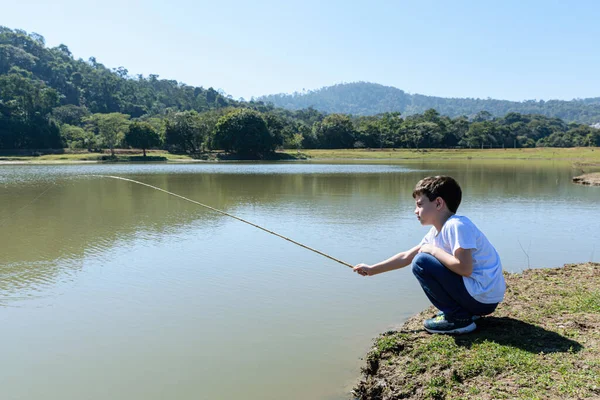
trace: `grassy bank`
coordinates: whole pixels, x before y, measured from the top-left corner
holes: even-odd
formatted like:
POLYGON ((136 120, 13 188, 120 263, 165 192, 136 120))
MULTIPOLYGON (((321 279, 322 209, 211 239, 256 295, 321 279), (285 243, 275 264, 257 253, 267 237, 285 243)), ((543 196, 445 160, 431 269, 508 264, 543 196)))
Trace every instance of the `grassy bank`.
MULTIPOLYGON (((144 162, 188 162, 221 161, 247 161, 252 159, 241 157, 234 154, 230 154, 219 151, 215 151, 204 153, 197 157, 193 157, 185 154, 175 154, 162 150, 148 150, 145 158, 142 151, 126 149, 115 149, 115 155, 111 156, 109 151, 100 152, 83 152, 85 151, 74 152, 66 150, 64 153, 55 152, 46 154, 42 151, 28 152, 29 154, 3 154, 0 151, 0 164, 46 164, 79 163, 144 162), (35 153, 35 155, 29 155, 31 153, 35 153)), ((293 154, 285 152, 276 152, 263 161, 278 161, 306 159, 307 157, 303 154, 293 154)))
POLYGON ((586 263, 569 265, 556 269, 538 269, 525 271, 521 274, 506 274, 508 290, 505 299, 494 314, 477 321, 478 330, 470 334, 459 336, 429 335, 422 328, 422 321, 434 314, 434 309, 429 309, 407 321, 399 331, 385 333, 376 339, 373 347, 367 356, 362 379, 353 391, 356 397, 363 400, 408 398, 413 399, 457 399, 462 398, 493 399, 514 398, 537 399, 574 398, 600 398, 600 263, 586 263))
POLYGON ((44 164, 78 163, 95 162, 159 162, 170 161, 174 162, 193 161, 192 158, 186 155, 172 154, 166 151, 158 150, 153 150, 147 151, 147 157, 144 157, 142 151, 120 150, 116 150, 115 157, 111 157, 109 152, 98 153, 94 152, 68 152, 57 154, 47 154, 39 153, 35 155, 0 155, 0 164, 37 164, 35 163, 44 164))
MULTIPOLYGON (((412 149, 349 149, 319 150, 302 150, 310 159, 376 159, 380 160, 391 159, 477 159, 520 159, 559 160, 600 165, 600 148, 581 147, 583 148, 538 148, 516 149, 422 149, 418 150, 412 149)), ((288 152, 294 155, 294 150, 288 152)))
MULTIPOLYGON (((600 148, 586 148, 544 148, 522 149, 397 149, 345 149, 323 150, 303 150, 299 153, 295 150, 288 150, 276 153, 273 159, 278 160, 311 159, 317 161, 342 160, 419 160, 461 159, 488 160, 560 160, 572 163, 580 167, 600 167, 600 148)), ((94 153, 84 152, 72 153, 67 151, 61 154, 13 155, 0 155, 0 163, 66 163, 89 162, 112 162, 116 161, 127 162, 145 161, 184 162, 192 162, 201 161, 187 155, 173 154, 160 150, 148 150, 148 157, 144 159, 141 152, 136 150, 117 150, 116 158, 111 159, 108 153, 94 153)), ((223 152, 212 152, 204 156, 201 160, 216 160, 220 158, 227 160, 236 160, 236 156, 223 156, 223 152)))

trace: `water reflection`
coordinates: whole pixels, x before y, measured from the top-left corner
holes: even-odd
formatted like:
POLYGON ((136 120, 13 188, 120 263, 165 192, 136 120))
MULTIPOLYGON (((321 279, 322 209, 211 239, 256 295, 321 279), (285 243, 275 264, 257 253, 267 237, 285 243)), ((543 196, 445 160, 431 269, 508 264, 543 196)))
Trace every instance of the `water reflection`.
MULTIPOLYGON (((551 219, 551 208, 575 200, 583 211, 596 208, 599 196, 592 188, 570 185, 571 171, 562 164, 534 163, 414 162, 403 166, 393 165, 244 164, 173 166, 173 173, 165 173, 170 167, 165 165, 125 166, 22 166, 3 169, 0 199, 3 205, 0 218, 2 240, 5 250, 2 261, 0 289, 3 293, 18 293, 27 286, 36 287, 46 285, 79 268, 86 257, 99 257, 116 243, 122 244, 141 238, 149 241, 197 226, 219 225, 224 217, 158 191, 127 182, 103 178, 81 176, 89 174, 117 174, 153 185, 251 220, 257 224, 280 219, 312 225, 318 223, 324 231, 337 224, 336 232, 358 224, 372 225, 394 223, 387 218, 410 218, 411 195, 415 182, 425 175, 442 172, 455 176, 462 185, 465 199, 460 211, 471 210, 499 223, 495 215, 506 215, 506 203, 510 204, 510 218, 525 218, 525 212, 531 213, 530 206, 538 204, 551 219)), ((301 225, 292 229, 282 226, 270 227, 293 233, 303 229, 301 225)))

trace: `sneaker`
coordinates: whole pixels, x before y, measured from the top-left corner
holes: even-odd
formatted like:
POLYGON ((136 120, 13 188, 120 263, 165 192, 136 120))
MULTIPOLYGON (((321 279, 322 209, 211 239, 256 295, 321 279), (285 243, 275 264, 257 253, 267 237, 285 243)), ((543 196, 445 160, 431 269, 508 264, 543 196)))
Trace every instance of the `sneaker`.
MULTIPOLYGON (((471 316, 471 318, 472 321, 476 321, 482 318, 482 316, 478 315, 475 315, 471 316)), ((439 311, 436 315, 437 316, 443 316, 445 315, 443 311, 439 311)))
POLYGON ((439 315, 433 318, 427 319, 424 323, 424 327, 429 333, 452 334, 460 334, 472 332, 476 329, 476 324, 470 319, 463 319, 447 320, 444 315, 439 315))

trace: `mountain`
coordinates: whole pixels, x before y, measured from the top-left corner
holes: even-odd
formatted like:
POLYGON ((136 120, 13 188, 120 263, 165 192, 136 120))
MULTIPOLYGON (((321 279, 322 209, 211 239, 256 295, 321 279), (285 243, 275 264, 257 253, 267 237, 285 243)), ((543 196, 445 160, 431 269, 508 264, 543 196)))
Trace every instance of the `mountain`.
MULTIPOLYGON (((105 113, 118 112, 137 117, 147 114, 153 115, 164 114, 168 109, 202 111, 229 106, 234 106, 239 103, 211 88, 195 87, 183 84, 175 80, 159 79, 158 75, 142 76, 131 76, 124 67, 109 69, 92 57, 86 61, 74 58, 66 45, 62 44, 52 48, 47 47, 43 36, 18 29, 13 30, 0 25, 0 76, 3 80, 0 89, 0 100, 7 101, 14 98, 19 93, 27 93, 29 104, 39 103, 52 108, 56 106, 67 106, 85 107, 90 113, 105 113)), ((34 110, 41 113, 46 110, 34 110)))
POLYGON ((295 110, 311 107, 323 112, 359 115, 374 115, 386 112, 398 111, 405 115, 420 114, 431 108, 436 109, 440 114, 455 117, 463 115, 470 116, 474 115, 481 111, 486 111, 497 117, 501 117, 510 112, 515 112, 523 114, 538 114, 550 117, 557 117, 569 122, 592 124, 600 122, 600 97, 567 101, 559 100, 531 100, 520 102, 490 99, 458 98, 447 98, 414 94, 409 94, 397 88, 366 82, 357 82, 340 84, 302 93, 265 95, 256 100, 272 104, 277 107, 295 110))

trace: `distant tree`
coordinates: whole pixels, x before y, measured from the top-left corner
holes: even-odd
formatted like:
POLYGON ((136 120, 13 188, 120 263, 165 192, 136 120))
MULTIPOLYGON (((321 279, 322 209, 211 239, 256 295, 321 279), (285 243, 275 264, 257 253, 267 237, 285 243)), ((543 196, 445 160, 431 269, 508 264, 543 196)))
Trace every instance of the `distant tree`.
POLYGON ((59 123, 62 124, 66 124, 78 126, 81 125, 84 118, 90 115, 89 110, 84 106, 78 106, 70 104, 62 106, 56 107, 52 110, 51 116, 59 123))
POLYGON ((115 154, 114 149, 124 138, 124 137, 129 125, 129 116, 121 113, 110 113, 106 114, 94 114, 84 120, 97 134, 100 140, 99 141, 102 147, 110 149, 112 158, 115 154))
POLYGON ((269 112, 262 114, 263 119, 264 119, 271 134, 274 138, 278 146, 283 145, 284 141, 284 132, 289 132, 288 126, 291 122, 273 112, 269 112))
POLYGON ((0 147, 5 149, 60 148, 62 143, 58 126, 47 117, 54 106, 58 105, 59 99, 58 93, 53 89, 48 87, 42 82, 31 78, 31 73, 13 65, 7 75, 0 74, 0 147))
POLYGON ((400 112, 391 112, 387 113, 384 113, 378 116, 380 121, 379 124, 379 147, 394 147, 399 143, 402 131, 403 120, 401 116, 400 112))
POLYGON ((485 110, 481 111, 479 111, 473 118, 473 122, 483 122, 490 121, 493 119, 493 115, 489 112, 485 110))
POLYGON ((206 92, 206 102, 209 104, 214 104, 219 94, 218 93, 218 92, 211 87, 209 87, 209 88, 206 92))
POLYGON ((201 115, 194 111, 186 111, 184 112, 177 112, 169 115, 166 120, 165 127, 165 144, 169 150, 179 152, 183 152, 194 155, 201 153, 209 143, 211 130, 206 118, 202 118, 201 115))
POLYGON ((37 58, 20 48, 9 44, 0 44, 0 73, 6 73, 14 66, 27 70, 32 69, 35 65, 37 58))
POLYGON ((214 139, 215 143, 219 148, 245 156, 263 158, 268 154, 274 151, 277 144, 276 137, 270 132, 266 123, 260 114, 256 111, 248 109, 238 109, 227 114, 220 118, 216 126, 214 139))
POLYGON ((437 123, 439 121, 440 117, 440 113, 436 110, 432 108, 430 108, 423 113, 423 119, 427 122, 437 123))
POLYGON ((384 128, 384 123, 379 116, 361 116, 356 118, 354 122, 356 129, 355 137, 357 141, 359 141, 366 147, 372 148, 377 147, 381 148, 385 146, 387 148, 388 138, 388 132, 384 128))
POLYGON ((161 142, 159 134, 156 131, 149 123, 143 122, 135 122, 130 125, 125 137, 126 143, 135 148, 142 148, 144 157, 146 157, 146 149, 154 147, 160 146, 161 142))
POLYGON ((61 136, 63 140, 67 147, 75 149, 85 149, 92 150, 97 147, 97 143, 96 138, 93 132, 87 131, 80 127, 67 124, 62 124, 60 127, 61 136))
POLYGON ((425 121, 427 122, 421 122, 416 125, 416 128, 419 133, 419 137, 421 138, 421 142, 419 147, 423 147, 432 148, 439 147, 443 138, 443 134, 441 133, 439 125, 434 122, 425 121))
POLYGON ((348 116, 340 114, 332 114, 325 117, 322 122, 318 122, 313 126, 313 130, 317 138, 320 147, 329 149, 340 148, 353 148, 355 140, 355 130, 352 121, 348 116))
POLYGON ((464 145, 466 145, 470 148, 474 147, 479 146, 483 149, 486 144, 490 146, 497 143, 496 133, 497 133, 496 125, 492 122, 474 122, 470 125, 469 129, 460 142, 464 145))
POLYGON ((586 145, 589 146, 593 146, 600 147, 600 129, 592 128, 591 127, 590 131, 586 137, 586 145))
POLYGON ((304 139, 303 135, 300 133, 295 133, 288 142, 289 146, 290 146, 296 149, 299 154, 301 147, 302 149, 302 143, 304 139))

